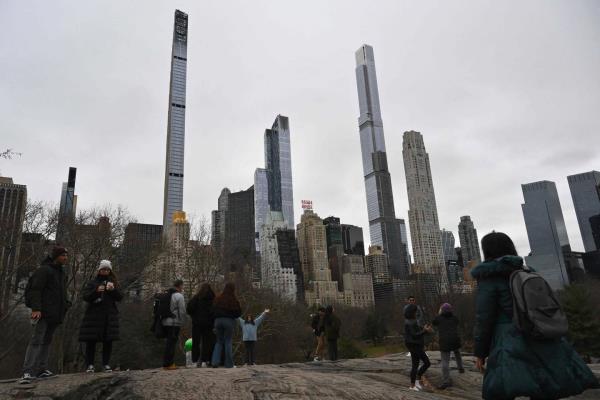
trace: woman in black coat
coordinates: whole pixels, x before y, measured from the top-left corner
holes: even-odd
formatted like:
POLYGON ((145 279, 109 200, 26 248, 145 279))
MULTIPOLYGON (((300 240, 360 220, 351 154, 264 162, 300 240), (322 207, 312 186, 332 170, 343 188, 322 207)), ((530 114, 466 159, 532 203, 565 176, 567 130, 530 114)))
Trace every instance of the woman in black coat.
POLYGON ((186 310, 192 319, 192 360, 199 367, 207 367, 210 363, 215 342, 214 325, 214 316, 212 311, 213 301, 215 297, 214 292, 208 282, 201 285, 197 294, 191 298, 187 305, 186 310))
POLYGON ((109 362, 112 350, 112 342, 119 339, 119 321, 117 304, 122 298, 117 278, 113 271, 110 261, 102 260, 98 267, 98 274, 94 279, 88 282, 83 290, 83 298, 88 304, 80 329, 79 342, 86 342, 86 356, 87 372, 94 372, 94 361, 97 341, 103 343, 102 359, 104 372, 112 372, 109 362))
POLYGON ((441 355, 442 373, 442 384, 437 389, 445 389, 451 386, 451 381, 449 371, 449 364, 452 351, 454 354, 459 373, 464 373, 464 369, 460 350, 461 346, 461 339, 458 331, 459 321, 453 313, 452 306, 448 303, 444 303, 440 308, 438 316, 432 321, 433 325, 437 328, 439 336, 439 347, 441 355))

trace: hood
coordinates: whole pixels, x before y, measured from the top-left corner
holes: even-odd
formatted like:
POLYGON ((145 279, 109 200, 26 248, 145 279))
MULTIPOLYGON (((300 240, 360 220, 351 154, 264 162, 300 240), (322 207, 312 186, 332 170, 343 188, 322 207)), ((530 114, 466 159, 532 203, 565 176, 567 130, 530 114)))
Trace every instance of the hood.
POLYGON ((481 263, 471 270, 471 276, 476 279, 485 278, 495 276, 506 276, 516 270, 522 269, 523 265, 523 257, 515 256, 507 255, 494 260, 486 261, 481 263))
POLYGON ((45 265, 54 266, 54 260, 50 257, 52 256, 48 256, 42 260, 41 265, 45 265))

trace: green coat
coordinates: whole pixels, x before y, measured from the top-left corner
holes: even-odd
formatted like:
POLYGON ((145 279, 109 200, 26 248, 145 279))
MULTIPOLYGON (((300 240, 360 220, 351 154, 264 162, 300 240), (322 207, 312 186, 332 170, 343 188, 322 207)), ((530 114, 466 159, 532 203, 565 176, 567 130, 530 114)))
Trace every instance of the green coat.
POLYGON ((481 263, 472 270, 471 274, 478 282, 476 301, 475 351, 476 357, 487 358, 487 367, 484 377, 482 398, 486 399, 503 400, 523 396, 530 396, 537 399, 554 399, 577 395, 587 389, 598 385, 598 381, 585 363, 564 338, 556 340, 536 341, 523 336, 512 323, 513 306, 509 283, 510 272, 522 268, 523 262, 522 258, 514 256, 505 256, 499 259, 481 263))

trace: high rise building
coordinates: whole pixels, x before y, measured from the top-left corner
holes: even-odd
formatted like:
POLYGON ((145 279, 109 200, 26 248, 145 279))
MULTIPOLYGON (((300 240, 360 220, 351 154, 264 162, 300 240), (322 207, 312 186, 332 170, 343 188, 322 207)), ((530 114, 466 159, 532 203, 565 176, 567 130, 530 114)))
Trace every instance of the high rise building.
POLYGON ((477 232, 471 219, 470 216, 461 216, 460 221, 458 226, 459 238, 462 251, 461 253, 465 262, 475 261, 476 265, 481 262, 481 256, 477 232))
MULTIPOLYGON (((342 229, 339 218, 331 216, 324 219, 323 222, 326 228, 326 233, 328 257, 329 265, 332 276, 332 280, 337 281, 340 286, 343 285, 342 274, 342 258, 344 254, 344 248, 342 240, 342 229)), ((343 291, 343 286, 339 288, 343 291)))
POLYGON ((321 218, 310 209, 306 209, 301 217, 301 221, 297 227, 298 245, 304 280, 305 295, 305 299, 308 305, 325 305, 343 301, 338 295, 338 282, 332 280, 328 263, 326 229, 321 218))
POLYGON ((445 272, 443 251, 434 189, 428 153, 426 151, 422 135, 418 132, 410 131, 404 133, 403 142, 403 156, 409 204, 409 220, 413 250, 414 262, 414 272, 427 274, 438 279, 441 291, 447 286, 447 276, 445 272))
POLYGON ((453 233, 444 229, 440 231, 441 234, 442 246, 444 258, 446 265, 452 260, 456 261, 457 257, 455 249, 455 239, 453 233))
POLYGON ((548 181, 541 181, 521 185, 525 202, 522 208, 531 251, 530 256, 526 257, 526 263, 531 266, 545 278, 553 289, 557 290, 569 284, 567 268, 564 253, 570 251, 570 246, 562 211, 555 183, 548 181))
POLYGON ((0 177, 0 315, 3 316, 8 307, 11 296, 15 287, 19 255, 20 250, 27 197, 27 190, 25 185, 14 184, 12 178, 4 177, 0 177))
POLYGON ((225 227, 223 245, 223 266, 225 271, 234 272, 241 272, 245 266, 254 269, 255 265, 255 226, 254 203, 254 188, 250 187, 248 190, 227 194, 227 209, 225 215, 225 227))
POLYGON ((574 205, 583 242, 585 251, 588 252, 600 250, 600 247, 595 243, 591 227, 590 220, 592 216, 600 214, 600 171, 591 171, 574 175, 568 176, 568 181, 574 205))
POLYGON ((344 249, 345 254, 360 255, 364 257, 365 253, 363 231, 361 227, 345 224, 341 224, 342 237, 342 241, 344 249))
POLYGON ((228 206, 230 191, 228 188, 224 188, 221 193, 218 199, 218 206, 217 210, 213 210, 211 214, 212 223, 211 224, 211 244, 214 250, 221 256, 223 255, 223 248, 225 237, 225 233, 226 217, 228 206))
POLYGON ((272 290, 284 299, 295 302, 298 298, 298 273, 301 268, 297 245, 295 243, 294 231, 288 230, 281 211, 274 211, 267 214, 267 219, 263 225, 260 237, 261 269, 261 286, 272 290), (291 235, 286 233, 291 231, 291 235))
POLYGON ((254 190, 255 236, 256 248, 257 252, 260 252, 260 233, 270 211, 269 200, 269 190, 267 169, 257 168, 254 175, 254 190))
POLYGON ((121 264, 125 270, 124 272, 129 275, 135 275, 148 266, 154 256, 160 249, 163 226, 159 225, 136 223, 129 223, 125 229, 122 250, 122 260, 121 264))
POLYGON ((594 242, 595 246, 600 250, 600 214, 589 217, 589 221, 591 228, 592 235, 594 242))
POLYGON ((372 278, 374 294, 374 300, 376 304, 384 304, 392 300, 393 296, 393 280, 390 274, 388 256, 384 252, 382 247, 378 245, 371 245, 369 248, 369 254, 365 258, 365 271, 371 274, 372 278))
POLYGON ((73 227, 76 211, 77 197, 75 193, 76 173, 77 169, 73 167, 69 167, 68 182, 63 182, 62 187, 57 228, 56 241, 60 243, 67 239, 68 230, 73 227))
POLYGON ((365 183, 371 244, 381 246, 388 257, 392 273, 396 276, 405 276, 409 273, 406 263, 408 256, 402 253, 400 226, 395 214, 391 180, 388 166, 383 127, 381 116, 373 48, 368 45, 364 45, 356 51, 356 74, 360 115, 358 120, 359 126, 363 168, 365 183))
POLYGON ((174 26, 172 48, 170 84, 166 155, 164 196, 163 231, 166 235, 171 224, 173 213, 183 209, 184 156, 185 134, 186 81, 187 63, 188 14, 176 9, 174 19, 174 26))

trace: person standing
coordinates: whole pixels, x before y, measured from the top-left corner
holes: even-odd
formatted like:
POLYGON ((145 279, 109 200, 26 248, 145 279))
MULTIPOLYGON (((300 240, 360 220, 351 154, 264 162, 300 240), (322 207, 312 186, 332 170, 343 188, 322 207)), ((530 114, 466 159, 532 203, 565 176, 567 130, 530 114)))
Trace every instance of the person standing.
POLYGON ((26 352, 23 368, 23 375, 19 383, 26 384, 37 378, 48 378, 54 375, 48 368, 48 362, 49 350, 55 330, 63 322, 69 303, 67 299, 65 266, 68 260, 68 251, 63 247, 55 246, 50 254, 34 272, 28 283, 25 293, 25 299, 27 306, 31 308, 31 320, 34 327, 26 352))
POLYGON ((430 366, 430 361, 424 350, 424 335, 431 332, 432 329, 430 325, 421 326, 417 319, 417 305, 410 304, 405 307, 405 333, 404 335, 405 345, 410 352, 412 363, 412 367, 410 375, 411 383, 410 390, 418 391, 422 390, 421 380, 424 374, 430 366), (420 361, 424 364, 419 368, 420 361))
POLYGON ((175 370, 177 367, 174 362, 174 357, 176 345, 180 334, 181 327, 185 324, 186 312, 185 300, 182 293, 183 289, 183 282, 180 278, 174 281, 170 302, 170 309, 172 316, 162 319, 162 325, 164 326, 166 335, 166 342, 163 363, 163 369, 168 370, 175 370))
POLYGON ((270 311, 269 309, 265 309, 255 320, 251 314, 248 314, 245 319, 239 317, 238 321, 242 330, 242 339, 245 346, 246 354, 246 365, 256 365, 255 358, 255 346, 257 339, 257 332, 258 328, 263 321, 266 316, 270 311))
POLYGON ((222 351, 224 354, 224 363, 226 368, 234 368, 233 357, 232 340, 235 320, 241 316, 241 306, 235 294, 235 285, 229 281, 225 286, 221 294, 216 297, 213 306, 213 313, 215 318, 214 327, 216 332, 217 340, 213 351, 211 367, 216 368, 220 365, 222 351))
POLYGON ((212 310, 213 303, 215 295, 209 283, 203 283, 198 292, 187 304, 186 310, 192 319, 192 362, 197 364, 198 367, 207 367, 211 362, 211 357, 215 342, 214 327, 214 316, 212 310))
POLYGON ((83 300, 88 303, 80 328, 79 341, 86 343, 86 357, 87 373, 95 372, 94 362, 97 342, 102 342, 102 363, 104 372, 111 372, 110 361, 113 341, 119 340, 119 314, 117 306, 117 302, 121 301, 123 296, 120 290, 117 278, 112 269, 112 263, 108 260, 102 260, 99 264, 96 277, 85 285, 83 292, 83 300))
POLYGON ((334 307, 330 305, 325 309, 325 313, 323 319, 324 331, 327 342, 329 359, 331 361, 336 361, 338 358, 338 354, 337 341, 340 336, 341 321, 334 312, 334 307))
POLYGON ((442 390, 452 386, 449 371, 449 364, 452 351, 460 374, 466 372, 464 371, 460 349, 461 342, 458 330, 459 321, 453 313, 452 307, 449 303, 445 303, 440 306, 439 314, 431 323, 437 328, 439 336, 439 347, 441 355, 442 371, 442 384, 437 388, 442 390))
POLYGON ((312 316, 311 326, 316 339, 316 346, 314 360, 312 361, 318 361, 323 360, 324 354, 325 343, 325 338, 323 320, 325 313, 325 307, 319 307, 317 313, 312 316))
POLYGON ((526 396, 536 399, 556 399, 577 395, 589 388, 598 387, 598 381, 587 365, 563 337, 556 339, 534 339, 518 329, 513 323, 513 300, 509 279, 512 273, 523 269, 523 259, 519 257, 512 241, 508 235, 498 232, 492 232, 481 239, 484 261, 471 270, 471 276, 477 280, 475 342, 476 367, 484 373, 482 392, 482 398, 500 400, 526 396))

